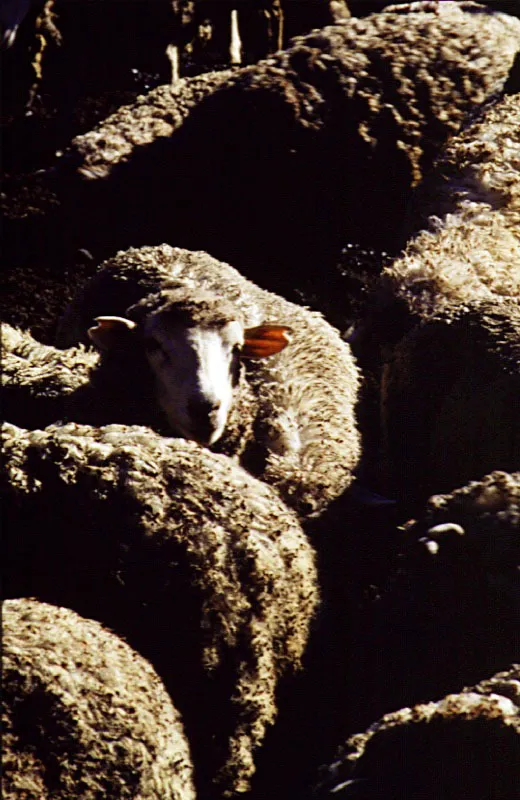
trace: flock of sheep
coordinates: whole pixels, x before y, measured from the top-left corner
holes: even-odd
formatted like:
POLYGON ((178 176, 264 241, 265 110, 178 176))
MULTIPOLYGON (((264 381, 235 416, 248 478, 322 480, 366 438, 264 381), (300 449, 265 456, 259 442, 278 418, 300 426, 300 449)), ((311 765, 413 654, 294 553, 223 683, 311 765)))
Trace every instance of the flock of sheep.
POLYGON ((426 0, 387 7, 365 18, 349 17, 343 2, 335 4, 336 24, 294 38, 288 46, 253 65, 206 73, 154 89, 71 141, 50 167, 28 178, 37 200, 7 221, 8 279, 2 326, 3 422, 2 431, 4 730, 3 797, 217 800, 226 796, 377 799, 516 797, 520 776, 520 506, 520 20, 467 1, 426 0), (380 268, 353 308, 349 297, 333 297, 342 330, 326 319, 328 283, 350 241, 380 252, 380 268), (312 287, 315 310, 295 301, 304 279, 312 287))

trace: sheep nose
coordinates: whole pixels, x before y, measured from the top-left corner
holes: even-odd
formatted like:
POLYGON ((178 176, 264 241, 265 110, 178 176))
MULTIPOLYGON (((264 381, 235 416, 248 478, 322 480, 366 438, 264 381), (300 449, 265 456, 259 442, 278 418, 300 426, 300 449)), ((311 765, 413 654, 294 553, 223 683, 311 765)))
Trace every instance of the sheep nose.
POLYGON ((221 403, 217 401, 214 402, 200 399, 194 399, 188 402, 188 409, 193 437, 200 442, 209 442, 215 429, 215 425, 212 416, 220 407, 221 403))

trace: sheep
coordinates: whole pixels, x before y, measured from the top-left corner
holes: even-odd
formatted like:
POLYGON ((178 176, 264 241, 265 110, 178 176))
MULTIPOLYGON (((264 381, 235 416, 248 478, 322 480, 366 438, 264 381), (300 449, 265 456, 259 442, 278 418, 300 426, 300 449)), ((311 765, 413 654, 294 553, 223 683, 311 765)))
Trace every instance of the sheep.
POLYGON ((494 471, 480 480, 476 480, 447 494, 441 494, 430 497, 418 520, 408 524, 408 534, 426 546, 436 557, 441 547, 454 546, 450 543, 454 538, 460 547, 463 536, 486 569, 486 579, 491 590, 505 597, 512 610, 520 617, 520 576, 518 570, 520 559, 520 472, 510 474, 502 471, 494 471))
MULTIPOLYGON (((71 142, 70 150, 81 165, 81 174, 88 179, 97 179, 109 177, 113 166, 128 161, 133 151, 138 147, 146 146, 159 136, 164 137, 171 136, 176 129, 180 127, 191 111, 203 98, 229 79, 234 74, 231 69, 207 72, 194 76, 181 78, 172 85, 161 85, 140 96, 130 105, 124 105, 97 126, 91 131, 76 136, 71 142)), ((341 1, 335 13, 340 17, 348 13, 341 10, 341 1)))
POLYGON ((233 74, 231 70, 220 70, 180 79, 173 85, 162 85, 138 97, 133 104, 122 106, 113 114, 103 121, 91 131, 76 136, 71 142, 70 151, 81 166, 82 175, 89 179, 103 179, 109 176, 112 169, 115 165, 128 161, 136 149, 144 147, 159 137, 170 137, 183 123, 191 111, 199 102, 233 74))
POLYGON ((508 798, 517 796, 520 783, 520 663, 513 666, 474 686, 449 694, 441 699, 388 713, 362 733, 351 736, 340 750, 313 794, 317 798, 347 798, 355 800, 392 800, 403 797, 419 797, 425 800, 494 797, 508 798))
POLYGON ((195 800, 191 760, 180 717, 159 678, 148 662, 115 635, 95 621, 82 618, 68 608, 59 608, 33 599, 22 598, 4 601, 2 617, 3 689, 3 796, 5 800, 23 797, 84 799, 98 797, 182 800, 195 800))
MULTIPOLYGON (((46 426, 59 420, 70 419, 79 422, 101 425, 116 421, 126 424, 146 425, 165 435, 170 431, 158 402, 154 402, 152 375, 144 354, 129 348, 117 349, 103 353, 86 349, 81 345, 65 352, 54 347, 42 344, 26 332, 2 322, 3 372, 3 406, 4 418, 15 424, 32 429, 46 426)), ((254 402, 248 385, 242 377, 240 394, 228 417, 229 429, 216 446, 217 450, 231 455, 243 452, 248 438, 252 437, 252 422, 247 413, 248 405, 254 402)))
POLYGON ((396 297, 410 314, 425 318, 454 305, 462 305, 468 301, 520 299, 520 232, 520 94, 506 96, 485 106, 477 117, 450 141, 418 195, 411 225, 417 233, 409 242, 403 255, 382 273, 383 287, 391 297, 396 297))
POLYGON ((74 145, 55 170, 56 188, 64 206, 57 227, 100 259, 124 247, 167 242, 194 250, 203 249, 228 262, 261 285, 279 292, 306 270, 322 285, 321 270, 335 264, 344 245, 351 242, 394 252, 403 244, 399 228, 412 188, 420 182, 445 140, 458 130, 467 112, 502 88, 520 45, 520 21, 472 3, 426 1, 388 8, 364 19, 351 19, 292 40, 290 47, 255 65, 241 69, 200 101, 171 137, 160 137, 116 167, 117 155, 110 157, 110 176, 99 179, 89 173, 88 156, 74 145))
POLYGON ((350 486, 360 454, 360 440, 354 416, 359 377, 348 346, 318 313, 308 311, 256 287, 231 268, 202 253, 194 253, 165 245, 125 251, 104 263, 96 277, 82 289, 62 320, 59 345, 72 348, 63 352, 39 344, 26 333, 16 332, 6 335, 4 418, 22 426, 45 425, 62 418, 98 425, 113 422, 142 424, 194 439, 237 458, 254 474, 276 487, 286 502, 304 516, 318 515, 327 504, 350 486), (89 327, 92 340, 105 350, 101 356, 71 346, 86 338, 89 327), (177 352, 164 361, 163 356, 176 340, 177 352), (172 358, 178 362, 174 379, 167 367, 172 358), (290 346, 271 358, 261 358, 284 348, 290 336, 290 346), (207 362, 205 346, 210 347, 213 359, 207 362), (171 330, 175 313, 179 328, 171 330), (193 365, 187 373, 183 360, 193 365))
POLYGON ((357 691, 356 698, 365 708, 372 705, 368 721, 390 709, 419 702, 429 697, 441 697, 455 688, 473 682, 484 674, 490 674, 519 658, 520 578, 518 567, 520 560, 520 473, 496 470, 447 493, 430 497, 414 517, 400 526, 394 557, 390 559, 386 577, 379 583, 376 602, 367 602, 360 614, 359 634, 351 636, 349 645, 362 654, 370 641, 370 660, 377 651, 377 663, 362 658, 350 678, 357 691))
POLYGON ((191 749, 197 783, 209 789, 216 784, 222 792, 245 791, 255 768, 255 753, 277 714, 275 695, 282 677, 299 668, 319 596, 314 552, 296 518, 269 486, 256 480, 225 456, 214 454, 191 441, 161 437, 144 427, 113 425, 97 428, 71 423, 28 432, 4 422, 2 481, 5 564, 4 597, 36 596, 43 601, 66 607, 108 626, 153 663, 181 713, 191 749))
MULTIPOLYGON (((337 744, 356 731, 362 731, 386 712, 445 696, 520 659, 520 472, 509 474, 497 471, 450 493, 430 498, 415 519, 404 522, 403 509, 398 506, 383 528, 366 508, 348 520, 348 559, 344 547, 346 509, 333 528, 329 513, 328 530, 338 535, 337 553, 320 551, 322 607, 306 659, 305 683, 292 698, 294 706, 289 720, 280 713, 279 723, 264 751, 263 766, 256 777, 257 797, 269 797, 269 787, 276 784, 278 797, 311 797, 308 787, 314 783, 320 764, 329 763, 337 744)), ((423 797, 420 793, 402 791, 396 797, 423 797)), ((475 797, 470 791, 457 797, 475 797)))
MULTIPOLYGON (((338 628, 334 644, 341 653, 341 638, 349 659, 333 683, 326 684, 337 705, 326 715, 326 728, 336 727, 336 743, 353 733, 364 729, 387 712, 451 694, 519 660, 520 576, 520 473, 494 472, 446 494, 431 497, 413 520, 407 520, 401 507, 394 532, 386 533, 392 547, 380 539, 370 545, 373 563, 379 564, 379 574, 372 574, 360 602, 353 604, 345 626, 348 636, 338 628), (376 551, 388 547, 386 559, 376 551)), ((388 798, 424 796, 415 786, 392 793, 386 781, 387 773, 377 773, 388 798)), ((403 747, 407 740, 411 753, 406 762, 419 778, 422 771, 415 760, 414 735, 403 730, 403 747)), ((441 733, 436 731, 432 745, 432 764, 441 759, 441 733)), ((347 776, 342 770, 349 765, 345 760, 328 791, 349 778, 362 778, 361 774, 347 776)), ((393 775, 399 774, 400 756, 394 752, 393 775)), ((375 770, 370 769, 372 785, 364 784, 367 791, 375 788, 375 770)), ((454 797, 474 797, 475 793, 461 791, 454 797)), ((330 758, 322 754, 317 764, 328 762, 330 758)), ((425 756, 430 750, 425 743, 425 756)))
MULTIPOLYGON (((492 647, 495 660, 515 658, 520 644, 517 621, 520 616, 520 575, 518 569, 520 562, 520 472, 509 473, 497 469, 481 478, 444 494, 432 495, 416 518, 411 520, 404 526, 406 541, 406 556, 410 563, 420 564, 427 560, 452 564, 454 574, 462 556, 467 562, 464 580, 454 577, 460 587, 475 580, 475 575, 482 573, 485 579, 480 590, 474 588, 472 592, 487 596, 487 603, 494 609, 505 610, 513 625, 514 635, 509 639, 506 632, 508 623, 504 621, 496 627, 503 644, 492 647), (501 648, 505 650, 505 655, 500 653, 501 648)), ((451 603, 449 597, 445 601, 448 614, 451 603)))
MULTIPOLYGON (((416 216, 428 225, 411 240, 402 256, 382 273, 377 308, 364 333, 365 340, 376 343, 383 363, 381 383, 381 415, 385 453, 387 490, 413 505, 422 503, 431 493, 443 491, 494 469, 515 470, 520 460, 520 419, 516 411, 520 394, 520 94, 495 102, 451 142, 426 187, 416 216)), ((355 351, 363 365, 369 360, 361 345, 355 351)))
POLYGON ((394 346, 383 367, 381 391, 381 414, 383 437, 383 461, 387 491, 402 500, 411 514, 432 493, 442 492, 494 469, 513 470, 518 466, 520 451, 520 421, 517 410, 520 399, 520 306, 515 302, 468 304, 460 309, 455 307, 431 320, 417 325, 394 346))

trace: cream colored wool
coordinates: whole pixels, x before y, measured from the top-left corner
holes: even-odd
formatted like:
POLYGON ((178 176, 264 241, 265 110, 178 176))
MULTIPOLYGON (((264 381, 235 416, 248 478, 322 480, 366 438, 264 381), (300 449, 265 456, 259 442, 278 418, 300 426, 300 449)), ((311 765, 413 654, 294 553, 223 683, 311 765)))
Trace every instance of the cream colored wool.
POLYGON ((148 662, 114 634, 92 620, 82 618, 72 611, 29 598, 5 600, 2 612, 2 795, 5 800, 18 800, 23 797, 45 800, 91 800, 97 796, 121 800, 195 800, 189 749, 180 717, 158 676, 148 662))
POLYGON ((183 122, 195 105, 232 75, 231 69, 181 79, 173 85, 160 86, 141 96, 132 104, 123 106, 92 130, 73 139, 69 148, 81 159, 80 174, 89 179, 96 179, 108 176, 113 166, 128 160, 135 148, 146 146, 157 138, 170 136, 183 122))
POLYGON ((418 198, 417 220, 425 228, 412 238, 402 256, 383 272, 380 298, 386 320, 377 333, 384 360, 381 389, 383 435, 385 439, 386 473, 391 490, 411 500, 424 500, 433 493, 442 492, 494 470, 515 471, 520 459, 520 417, 517 410, 520 399, 520 95, 511 95, 488 105, 449 145, 418 198))
POLYGON ((376 800, 407 795, 409 791, 425 800, 436 800, 440 795, 451 799, 488 796, 488 790, 495 797, 512 797, 516 793, 520 776, 518 753, 520 748, 520 664, 513 664, 510 669, 498 673, 491 678, 438 699, 386 714, 362 733, 351 736, 338 754, 337 761, 331 766, 328 780, 323 783, 323 793, 317 791, 315 796, 324 798, 349 786, 348 796, 356 800, 363 800, 368 796, 376 800))
POLYGON ((276 716, 276 693, 281 677, 299 668, 318 598, 315 556, 293 512, 286 508, 274 490, 252 477, 226 457, 212 453, 193 442, 157 436, 149 428, 112 425, 98 429, 71 423, 28 432, 6 423, 3 428, 3 512, 7 557, 5 592, 11 597, 26 592, 78 610, 110 626, 151 659, 182 711, 197 773, 218 784, 223 791, 246 791, 254 768, 255 753, 276 716))
POLYGON ((157 90, 155 95, 124 112, 127 122, 113 118, 85 137, 78 138, 53 175, 57 182, 65 226, 78 246, 102 258, 127 247, 166 242, 196 250, 204 250, 233 265, 260 285, 285 293, 297 286, 302 271, 315 276, 317 294, 326 293, 319 276, 333 273, 346 244, 355 243, 381 251, 395 252, 403 245, 402 221, 412 191, 424 178, 447 138, 458 132, 467 114, 502 90, 520 47, 520 20, 471 2, 430 1, 393 6, 361 19, 353 18, 292 39, 289 47, 253 65, 233 72, 202 96, 185 84, 172 99, 172 117, 183 124, 171 123, 171 134, 166 136, 164 100, 170 90, 157 90), (139 119, 145 108, 152 121, 157 117, 160 135, 153 134, 155 123, 139 119), (128 146, 135 130, 137 143, 146 127, 143 146, 128 146), (185 90, 192 106, 185 116, 181 96, 185 90))
POLYGON ((425 227, 409 243, 403 255, 384 271, 383 280, 391 294, 404 301, 411 312, 425 317, 450 307, 481 300, 490 301, 504 298, 520 302, 520 94, 505 97, 490 107, 450 142, 420 197, 417 224, 425 227))

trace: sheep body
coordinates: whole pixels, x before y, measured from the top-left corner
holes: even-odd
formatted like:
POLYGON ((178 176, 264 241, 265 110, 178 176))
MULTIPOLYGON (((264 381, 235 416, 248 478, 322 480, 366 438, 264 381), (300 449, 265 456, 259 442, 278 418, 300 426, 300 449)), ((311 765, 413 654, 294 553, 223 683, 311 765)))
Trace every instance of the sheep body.
POLYGON ((505 596, 512 610, 520 617, 520 576, 518 570, 520 555, 520 473, 510 473, 496 471, 447 494, 441 494, 430 497, 419 521, 412 530, 416 536, 422 533, 425 541, 442 542, 448 536, 464 536, 485 566, 489 585, 499 594, 505 596))
POLYGON ((498 673, 490 679, 456 693, 451 693, 438 701, 420 704, 387 714, 369 727, 367 731, 350 737, 345 746, 339 750, 337 761, 331 765, 327 778, 315 793, 318 798, 331 796, 380 800, 409 795, 434 800, 440 795, 450 798, 487 796, 487 790, 497 797, 515 796, 520 779, 520 664, 513 664, 509 670, 498 673))
MULTIPOLYGON (((439 784, 430 780, 446 757, 453 770, 440 794, 456 798, 482 795, 459 782, 478 775, 487 747, 479 737, 479 730, 497 757, 497 765, 514 764, 518 771, 518 759, 497 756, 507 739, 499 741, 505 725, 514 722, 517 738, 519 720, 510 716, 505 703, 496 705, 491 698, 466 705, 464 697, 423 705, 427 699, 438 700, 518 660, 520 649, 519 624, 520 614, 520 473, 493 472, 445 494, 430 497, 414 518, 386 535, 395 542, 380 572, 369 584, 374 587, 354 610, 349 621, 348 652, 357 654, 349 674, 347 699, 337 706, 344 709, 343 732, 368 729, 361 742, 380 727, 372 723, 392 709, 403 709, 383 719, 403 725, 392 734, 392 726, 383 724, 371 754, 355 770, 355 774, 346 774, 356 755, 351 752, 331 769, 332 787, 350 779, 370 778, 365 784, 353 785, 365 799, 362 789, 381 787, 379 797, 439 797, 439 784), (473 744, 462 756, 461 743, 469 739, 473 744), (392 778, 403 782, 392 787, 392 778), (409 730, 418 722, 421 728, 409 730)), ((508 692, 498 687, 489 690, 510 698, 518 706, 518 678, 512 674, 508 692)), ((508 797, 515 792, 504 791, 497 796, 508 797)), ((491 793, 500 784, 491 780, 491 793)), ((488 767, 495 759, 484 760, 488 767)))
POLYGON ((5 568, 4 594, 9 597, 27 595, 70 608, 109 626, 152 662, 165 682, 183 716, 198 779, 207 786, 217 779, 222 790, 244 790, 254 770, 255 752, 276 716, 275 694, 280 678, 300 665, 318 595, 314 553, 295 517, 270 487, 254 479, 225 456, 216 455, 190 441, 160 437, 147 428, 113 425, 98 429, 71 423, 28 432, 6 423, 3 428, 3 497, 5 568))
MULTIPOLYGON (((205 253, 195 253, 163 245, 155 248, 130 249, 107 261, 71 305, 61 325, 60 344, 68 346, 85 339, 85 334, 93 319, 104 314, 123 315, 128 306, 175 281, 186 286, 188 295, 205 290, 230 301, 247 328, 268 321, 288 325, 293 329, 290 346, 274 357, 248 365, 246 379, 254 398, 248 398, 242 411, 235 415, 244 426, 248 419, 253 425, 243 463, 264 480, 276 486, 286 501, 304 514, 318 512, 349 486, 361 450, 354 415, 358 384, 358 372, 348 346, 342 342, 337 332, 319 314, 300 307, 257 287, 228 265, 218 262, 205 253)), ((228 436, 232 436, 237 423, 228 423, 228 436)), ((247 434, 242 431, 235 440, 243 441, 247 434)))
POLYGON ((382 279, 389 292, 403 302, 410 311, 424 317, 434 314, 451 305, 480 300, 520 299, 520 95, 510 95, 488 106, 480 115, 449 143, 418 197, 414 225, 420 231, 409 243, 404 254, 383 272, 382 279))
POLYGON ((81 161, 81 174, 88 179, 97 179, 107 177, 115 164, 126 162, 136 148, 145 146, 157 138, 170 136, 184 121, 193 107, 218 86, 226 81, 233 73, 229 70, 222 70, 188 78, 183 78, 173 85, 160 86, 141 96, 132 104, 123 106, 90 132, 78 136, 73 139, 70 146, 76 158, 81 161))
MULTIPOLYGON (((3 399, 4 417, 12 422, 31 428, 43 427, 64 417, 66 413, 67 397, 88 385, 92 370, 99 364, 99 354, 82 346, 69 350, 64 358, 62 353, 52 346, 44 345, 36 340, 28 333, 3 322, 1 328, 2 350, 3 399)), ((89 397, 88 404, 93 412, 89 397)))
POLYGON ((386 480, 390 491, 415 507, 433 493, 448 491, 451 486, 463 483, 493 469, 515 470, 520 454, 520 420, 516 411, 520 398, 520 309, 517 303, 469 303, 460 310, 450 308, 430 321, 418 324, 393 347, 383 368, 381 383, 381 411, 383 428, 386 480))
POLYGON ((111 155, 109 180, 80 181, 89 171, 87 150, 71 161, 72 195, 63 194, 64 204, 85 205, 77 235, 84 245, 102 255, 124 247, 168 241, 192 249, 204 249, 233 264, 261 284, 275 288, 294 283, 295 270, 315 272, 318 265, 335 264, 345 243, 353 241, 384 249, 400 247, 402 216, 412 188, 420 182, 445 140, 457 131, 467 113, 502 88, 520 45, 520 21, 470 2, 440 2, 394 6, 364 19, 352 19, 294 39, 288 49, 236 73, 200 101, 170 138, 159 138, 116 169, 111 155), (110 231, 103 223, 110 205, 110 231))
POLYGON ((452 140, 426 186, 416 216, 429 226, 410 241, 403 255, 383 272, 373 340, 377 341, 382 353, 381 409, 388 485, 412 503, 495 469, 515 470, 520 454, 520 431, 517 410, 520 391, 520 95, 513 95, 488 106, 463 132, 452 140))
POLYGON ((180 718, 159 678, 148 662, 112 633, 93 620, 83 619, 70 610, 24 598, 5 601, 2 614, 3 690, 3 797, 8 800, 21 797, 89 799, 95 797, 189 800, 195 798, 190 757, 180 718))

